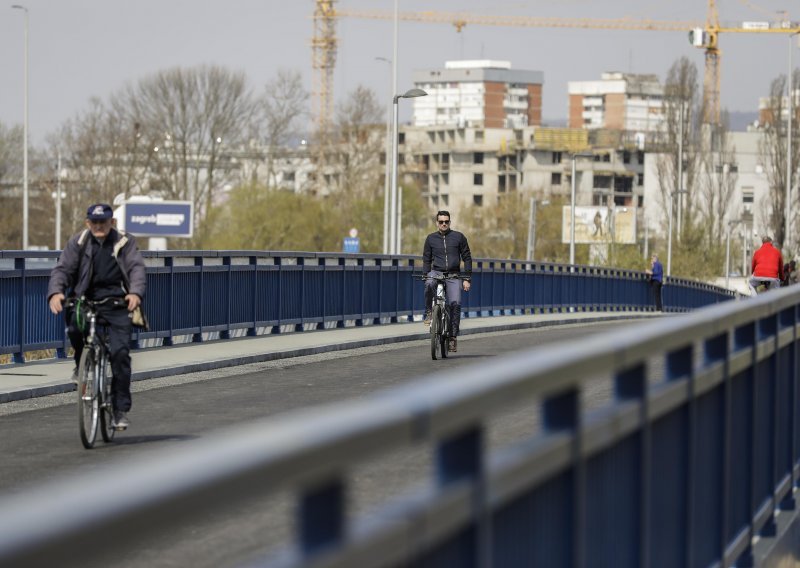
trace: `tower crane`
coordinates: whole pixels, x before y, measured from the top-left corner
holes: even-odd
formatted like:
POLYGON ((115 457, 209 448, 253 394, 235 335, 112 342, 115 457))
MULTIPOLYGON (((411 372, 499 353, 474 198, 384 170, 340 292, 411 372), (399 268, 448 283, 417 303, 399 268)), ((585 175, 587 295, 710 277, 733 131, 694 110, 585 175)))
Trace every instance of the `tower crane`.
MULTIPOLYGON (((459 33, 466 25, 472 25, 629 30, 674 31, 688 32, 691 44, 705 50, 705 68, 703 98, 704 122, 718 124, 720 115, 720 67, 721 51, 718 44, 718 36, 722 33, 793 34, 800 33, 800 23, 787 20, 776 21, 743 22, 736 24, 720 25, 715 0, 708 0, 708 10, 706 23, 690 21, 663 21, 625 18, 615 19, 530 17, 522 16, 497 16, 450 12, 427 11, 421 12, 400 12, 397 17, 403 21, 438 23, 450 23, 459 33)), ((317 75, 314 92, 318 107, 317 124, 321 131, 327 130, 332 108, 332 83, 337 41, 335 34, 335 19, 345 17, 349 18, 391 20, 395 17, 393 12, 370 10, 337 10, 332 6, 336 0, 316 0, 315 21, 315 35, 312 41, 314 53, 314 69, 317 75)))

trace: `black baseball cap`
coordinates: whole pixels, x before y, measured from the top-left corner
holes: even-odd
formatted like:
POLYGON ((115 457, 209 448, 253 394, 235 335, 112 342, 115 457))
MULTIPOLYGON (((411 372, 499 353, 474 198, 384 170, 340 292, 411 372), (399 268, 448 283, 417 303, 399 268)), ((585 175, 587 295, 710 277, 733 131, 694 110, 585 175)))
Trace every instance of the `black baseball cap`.
POLYGON ((113 217, 113 211, 110 205, 106 204, 95 204, 90 206, 87 210, 87 219, 92 220, 102 220, 109 219, 113 217))

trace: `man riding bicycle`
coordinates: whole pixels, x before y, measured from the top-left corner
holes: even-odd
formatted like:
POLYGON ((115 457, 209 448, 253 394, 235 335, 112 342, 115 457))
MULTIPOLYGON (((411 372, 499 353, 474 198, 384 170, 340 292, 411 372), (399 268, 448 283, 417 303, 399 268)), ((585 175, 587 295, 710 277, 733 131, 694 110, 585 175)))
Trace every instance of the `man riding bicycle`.
POLYGON ((764 285, 768 288, 778 288, 784 276, 783 271, 783 260, 780 251, 773 246, 771 237, 765 234, 762 238, 762 246, 753 254, 752 263, 752 276, 749 280, 749 286, 751 291, 751 295, 757 295, 757 289, 760 285, 764 285))
MULTIPOLYGON (((470 291, 470 277, 472 269, 472 258, 467 239, 462 233, 450 229, 450 216, 449 211, 438 211, 436 217, 438 230, 428 235, 424 243, 423 258, 423 273, 427 275, 455 274, 460 272, 461 260, 464 262, 463 278, 460 285, 458 277, 446 278, 446 292, 450 303, 451 335, 447 351, 457 352, 457 339, 461 315, 461 290, 470 291)), ((429 327, 431 323, 431 307, 435 290, 436 281, 430 278, 425 281, 425 309, 424 324, 429 327)))
MULTIPOLYGON (((130 340, 132 328, 131 314, 140 304, 146 289, 145 263, 133 236, 117 230, 114 225, 112 208, 106 204, 97 204, 87 208, 86 229, 70 238, 50 276, 47 296, 51 312, 57 314, 62 311, 66 291, 71 290, 74 297, 100 302, 97 307, 99 317, 108 324, 109 347, 112 372, 112 392, 115 427, 124 430, 130 423, 127 414, 132 404, 130 390, 131 373, 130 340)), ((75 351, 76 370, 73 374, 73 382, 77 382, 77 370, 84 344, 83 332, 76 321, 76 310, 67 310, 65 317, 69 339, 75 351)))

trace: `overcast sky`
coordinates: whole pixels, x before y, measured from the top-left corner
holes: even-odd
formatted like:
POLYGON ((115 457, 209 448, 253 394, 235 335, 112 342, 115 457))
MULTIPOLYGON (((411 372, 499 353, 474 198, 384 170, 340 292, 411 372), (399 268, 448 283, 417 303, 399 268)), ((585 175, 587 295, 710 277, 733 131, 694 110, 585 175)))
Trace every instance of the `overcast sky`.
MULTIPOLYGON (((300 70, 310 91, 312 85, 311 48, 314 0, 9 0, 0 10, 0 122, 10 125, 23 123, 24 13, 9 6, 19 1, 29 9, 29 124, 32 144, 43 144, 45 136, 85 107, 92 95, 104 99, 128 83, 169 67, 214 64, 245 72, 253 89, 260 89, 281 67, 300 70)), ((412 70, 443 67, 445 60, 482 58, 511 61, 513 68, 543 71, 544 77, 543 118, 564 119, 567 112, 567 81, 597 79, 604 70, 655 74, 663 79, 669 66, 679 57, 688 56, 698 67, 702 81, 703 51, 690 46, 684 32, 594 30, 469 26, 460 34, 447 24, 400 22, 399 91, 411 87, 412 70)), ((399 0, 400 11, 462 11, 476 14, 551 17, 622 18, 705 21, 707 6, 706 0, 532 0, 524 1, 450 0, 399 0)), ((721 105, 733 111, 757 111, 759 97, 767 94, 771 79, 787 72, 790 40, 786 35, 722 34, 721 105)), ((392 25, 390 21, 343 19, 338 22, 339 45, 334 90, 336 102, 360 83, 374 89, 381 99, 391 102, 390 67, 375 57, 392 57, 392 25)), ((764 21, 794 3, 787 0, 717 0, 722 22, 764 21)), ((394 0, 337 0, 338 8, 393 11, 394 0)), ((800 66, 800 51, 794 50, 795 67, 800 66)), ((800 14, 790 12, 791 19, 800 19, 800 14)), ((401 115, 408 117, 409 103, 401 115)))

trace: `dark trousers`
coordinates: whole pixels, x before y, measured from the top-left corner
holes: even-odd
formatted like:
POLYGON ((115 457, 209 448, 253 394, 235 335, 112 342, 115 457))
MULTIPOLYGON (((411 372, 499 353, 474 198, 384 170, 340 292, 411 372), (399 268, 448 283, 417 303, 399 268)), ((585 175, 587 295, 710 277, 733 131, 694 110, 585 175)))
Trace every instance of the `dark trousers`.
POLYGON ((650 283, 652 288, 655 301, 656 309, 658 311, 663 311, 662 306, 662 281, 652 280, 650 283))
MULTIPOLYGON (((132 403, 130 390, 131 372, 130 342, 132 326, 126 305, 114 307, 101 305, 98 309, 99 317, 108 323, 108 333, 111 367, 113 376, 112 383, 112 395, 114 409, 126 412, 130 410, 132 403)), ((78 366, 84 345, 83 333, 76 327, 74 310, 66 315, 68 336, 75 352, 75 362, 78 366)))

